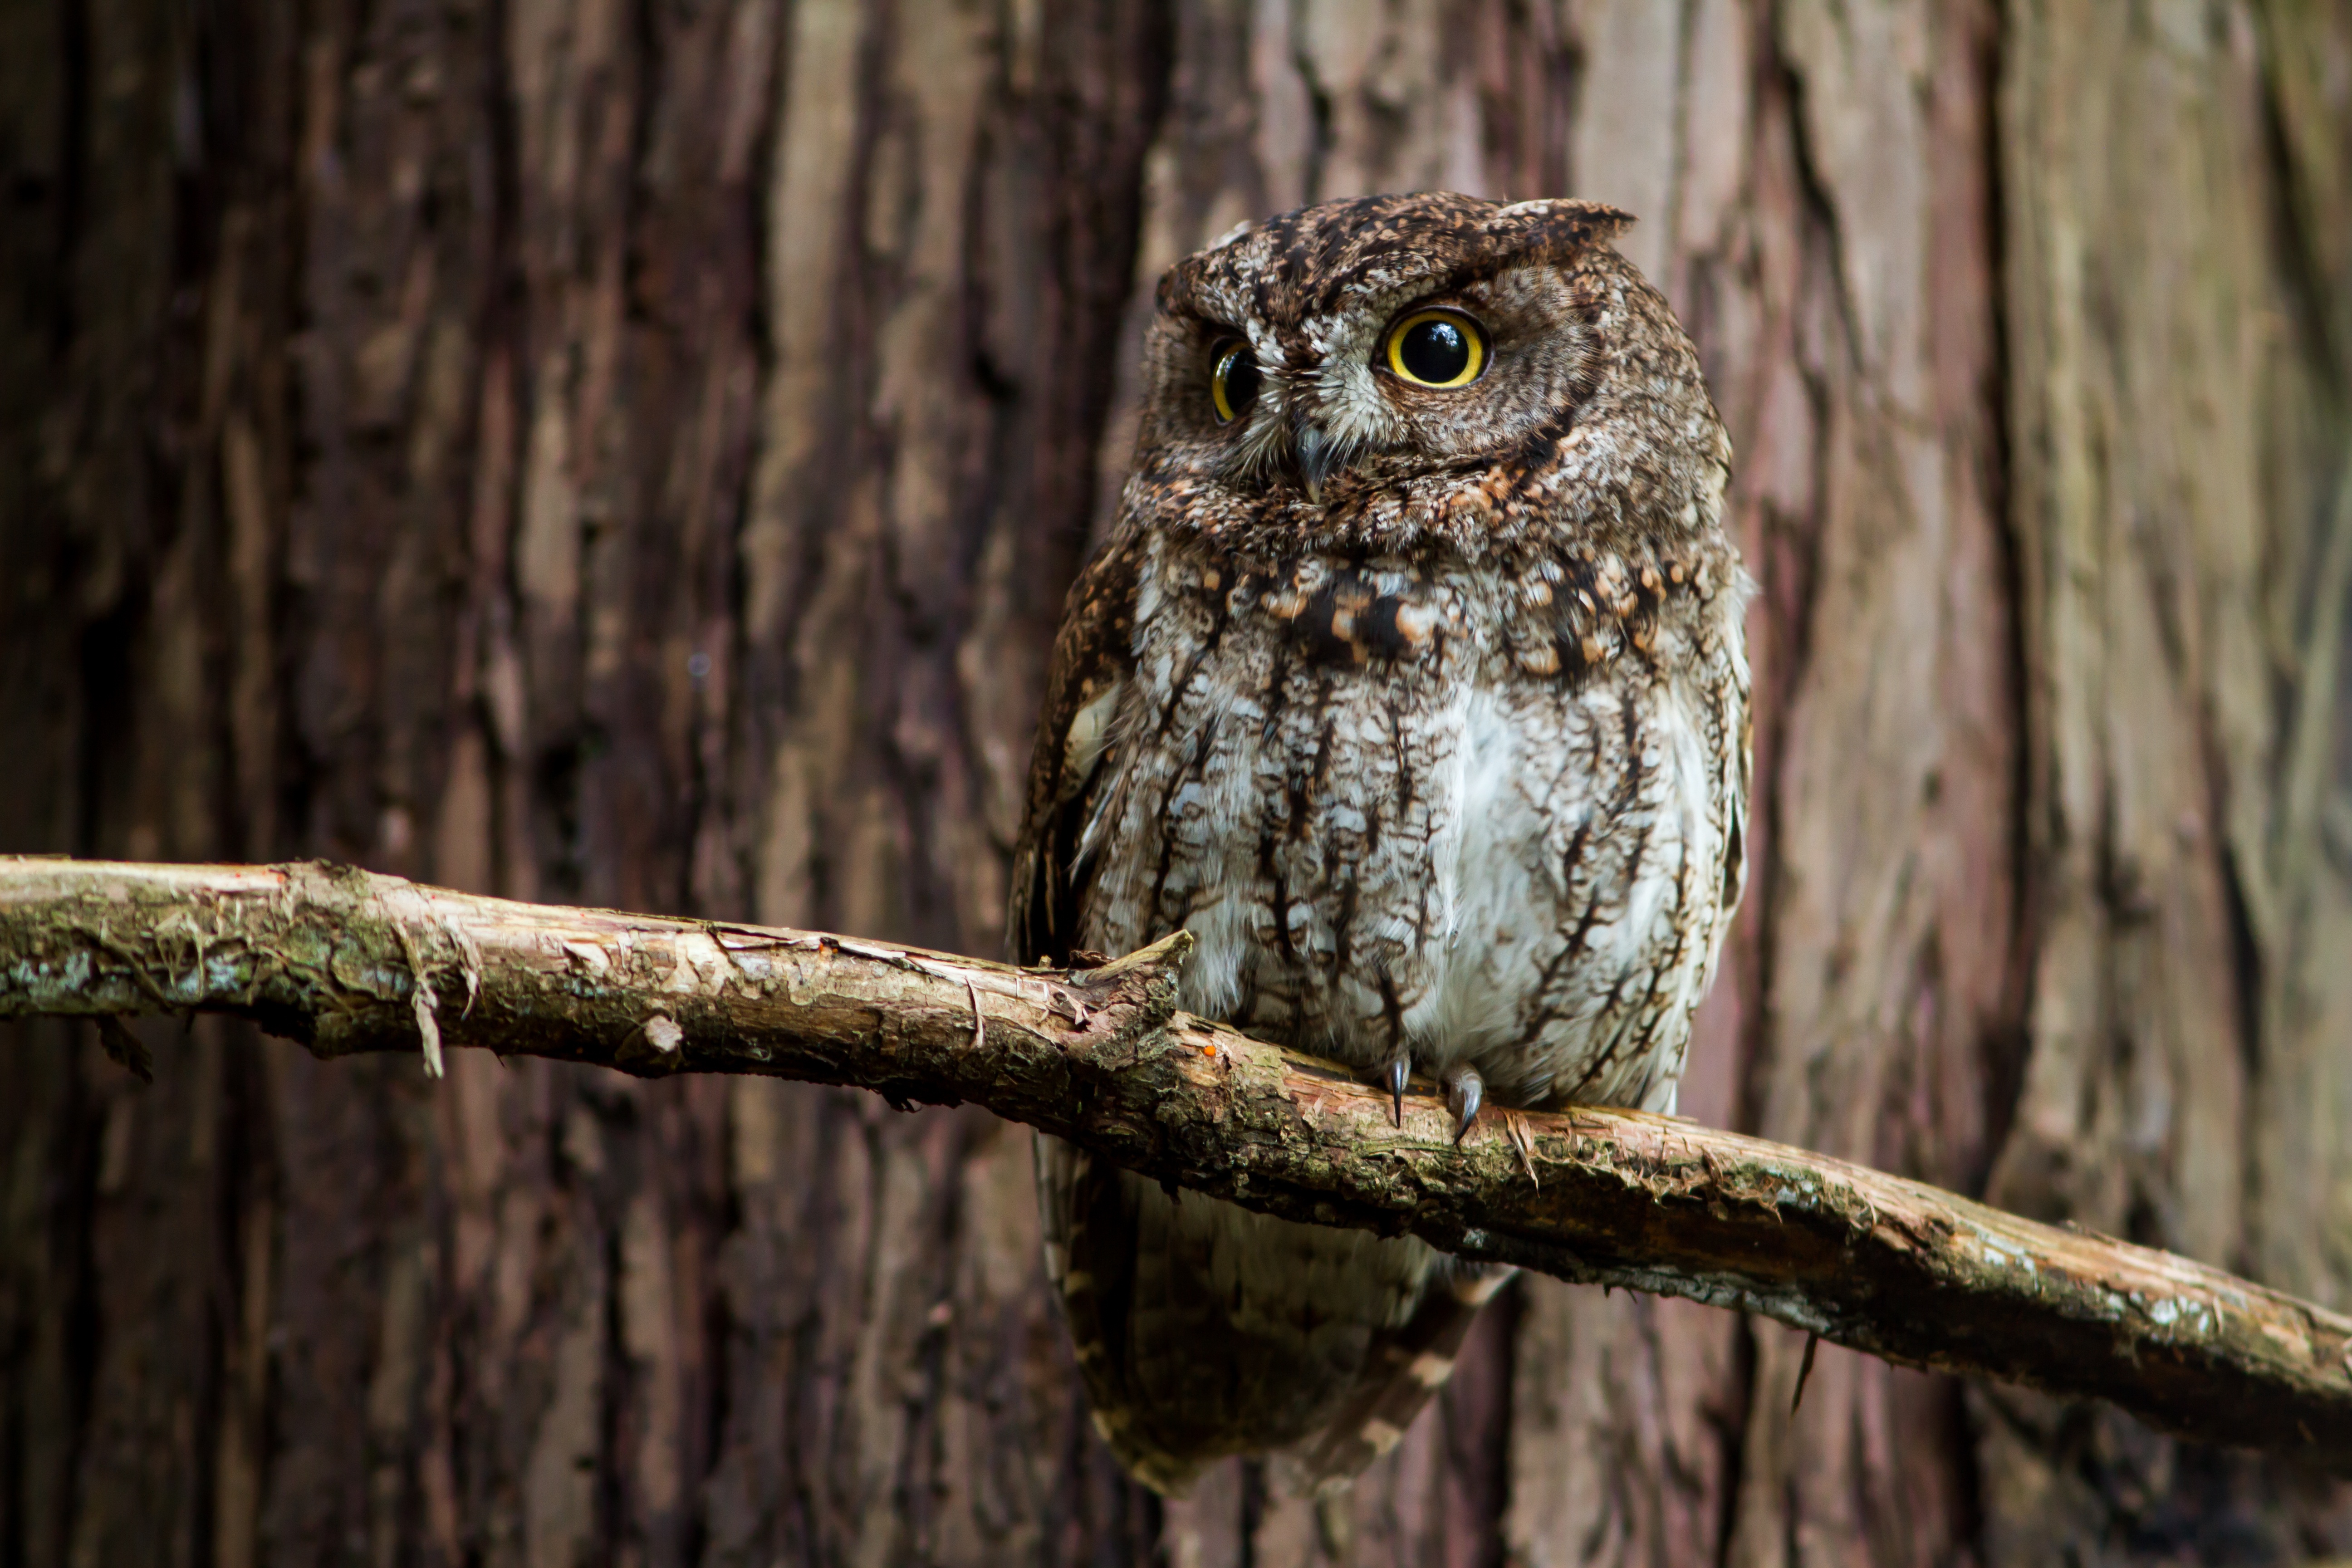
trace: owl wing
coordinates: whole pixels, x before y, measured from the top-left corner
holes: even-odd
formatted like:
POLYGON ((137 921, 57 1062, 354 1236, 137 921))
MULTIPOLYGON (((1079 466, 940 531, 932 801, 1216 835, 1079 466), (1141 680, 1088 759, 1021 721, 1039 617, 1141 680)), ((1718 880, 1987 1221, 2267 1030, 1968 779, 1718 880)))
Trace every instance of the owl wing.
MULTIPOLYGON (((1016 963, 1062 964, 1069 962, 1094 862, 1088 831, 1110 803, 1120 709, 1132 687, 1136 546, 1115 541, 1074 583, 1054 649, 1032 759, 1024 823, 1013 863, 1008 928, 1010 955, 1016 963)), ((1162 1492, 1181 1492, 1198 1469, 1133 1428, 1139 1396, 1126 1374, 1127 1322, 1139 1258, 1138 1226, 1131 1194, 1118 1172, 1059 1140, 1039 1132, 1034 1145, 1045 1268, 1068 1326, 1097 1428, 1126 1468, 1162 1492)))
MULTIPOLYGON (((1046 1270, 1066 1315, 1098 1431, 1129 1473, 1163 1493, 1181 1496, 1205 1465, 1232 1453, 1270 1452, 1284 1489, 1313 1494, 1345 1482, 1392 1446, 1444 1380, 1479 1307, 1513 1271, 1446 1260, 1424 1275, 1420 1243, 1370 1240, 1260 1217, 1197 1194, 1181 1200, 1193 1223, 1180 1222, 1177 1196, 1042 1134, 1034 1143, 1046 1270), (1335 1281, 1335 1268, 1361 1289, 1353 1311, 1311 1289, 1310 1322, 1237 1332, 1210 1257, 1222 1225, 1255 1236, 1260 1271, 1283 1259, 1305 1280, 1335 1281), (1397 1294, 1411 1302, 1398 1317, 1389 1303, 1397 1294)), ((1014 962, 1066 964, 1076 948, 1102 824, 1117 817, 1118 761, 1135 693, 1133 637, 1141 540, 1115 541, 1074 584, 1050 667, 1013 867, 1007 931, 1014 962)), ((1255 1315, 1291 1302, 1281 1289, 1255 1315)))
POLYGON ((1024 819, 1013 858, 1008 926, 1009 955, 1015 963, 1067 963, 1076 940, 1077 919, 1092 868, 1087 830, 1100 816, 1118 745, 1121 708, 1132 687, 1134 612, 1139 541, 1118 539, 1086 568, 1073 585, 1055 646, 1031 767, 1024 819))

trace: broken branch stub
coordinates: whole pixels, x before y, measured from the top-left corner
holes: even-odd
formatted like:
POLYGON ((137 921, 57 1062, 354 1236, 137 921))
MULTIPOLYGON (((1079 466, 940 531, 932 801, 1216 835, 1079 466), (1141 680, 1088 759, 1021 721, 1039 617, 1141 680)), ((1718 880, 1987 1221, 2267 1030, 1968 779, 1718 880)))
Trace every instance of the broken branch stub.
POLYGON ((655 1076, 684 1071, 752 1073, 869 1089, 898 1103, 969 1101, 1062 1137, 1120 1165, 1294 1219, 1414 1234, 1462 1255, 1763 1314, 1885 1359, 2111 1401, 2162 1429, 2205 1441, 2300 1449, 2334 1469, 2352 1471, 2352 1321, 2190 1259, 2011 1215, 1924 1184, 1758 1139, 1641 1112, 1590 1109, 1486 1116, 1457 1149, 1444 1104, 1415 1095, 1394 1127, 1386 1093, 1339 1068, 1175 1011, 1175 976, 1191 942, 1183 933, 1092 970, 1034 971, 824 933, 513 903, 325 865, 175 867, 0 858, 0 1018, 210 1010, 247 1016, 320 1054, 481 1047, 655 1076))

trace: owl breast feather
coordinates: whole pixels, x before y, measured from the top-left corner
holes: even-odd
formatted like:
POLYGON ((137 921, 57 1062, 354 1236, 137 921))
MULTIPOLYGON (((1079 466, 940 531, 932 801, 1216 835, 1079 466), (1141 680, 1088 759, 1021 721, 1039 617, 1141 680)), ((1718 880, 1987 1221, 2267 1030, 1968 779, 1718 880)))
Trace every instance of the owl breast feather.
POLYGON ((1311 556, 1277 563, 1210 556, 1199 544, 1163 537, 1144 553, 1136 594, 1132 669, 1118 691, 1108 780, 1085 831, 1089 869, 1076 922, 1082 946, 1121 952, 1182 928, 1200 943, 1183 982, 1185 1007, 1367 1070, 1402 1053, 1431 1073, 1466 1060, 1505 1105, 1582 1101, 1671 1109, 1693 1006, 1707 983, 1726 919, 1745 779, 1738 738, 1746 698, 1733 593, 1706 593, 1703 574, 1655 563, 1498 567, 1441 560, 1414 566, 1311 556))

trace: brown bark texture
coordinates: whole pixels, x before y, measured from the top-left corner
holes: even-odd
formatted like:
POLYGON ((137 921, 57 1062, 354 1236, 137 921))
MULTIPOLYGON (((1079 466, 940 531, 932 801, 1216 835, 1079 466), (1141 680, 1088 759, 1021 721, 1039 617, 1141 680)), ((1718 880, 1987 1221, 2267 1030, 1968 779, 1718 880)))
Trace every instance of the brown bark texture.
MULTIPOLYGON (((2352 1305, 2352 12, 2299 0, 0 0, 0 848, 150 860, 323 856, 467 889, 992 952, 1049 626, 1125 461, 1139 331, 1158 269, 1243 218, 1317 198, 1413 186, 1612 200, 1642 216, 1623 244, 1691 327, 1738 453, 1732 509, 1759 595, 1757 807, 1748 897, 1683 1091, 1692 1116, 2225 1267, 2339 1310, 2352 1305)), ((2352 1552, 2352 1492, 2297 1463, 2175 1443, 2112 1411, 1819 1349, 1781 1323, 1678 1300, 1526 1279, 1486 1314, 1432 1413, 1333 1510, 1279 1500, 1243 1465, 1165 1508, 1120 1480, 1092 1439, 1038 1266, 1025 1135, 971 1107, 901 1117, 853 1092, 703 1074, 658 1080, 457 1051, 436 1084, 406 1055, 331 1063, 210 1016, 138 1025, 156 1080, 142 1089, 79 1023, 34 1022, 0 1054, 0 1563, 2291 1563, 2352 1552)))
POLYGON ((1497 1110, 1458 1134, 1444 1100, 1416 1092, 1412 1108, 1338 1065, 1257 1041, 1173 1006, 1190 932, 1086 970, 1025 969, 831 933, 514 903, 323 863, 217 868, 0 858, 0 1018, 87 1016, 118 1065, 152 1082, 152 1052, 121 1026, 125 1014, 228 1013, 299 1041, 323 1060, 370 1051, 416 1052, 437 1080, 454 1047, 606 1067, 646 1079, 709 1071, 871 1089, 895 1106, 976 1104, 1151 1177, 1297 1221, 1411 1234, 1464 1258, 1753 1312, 1904 1364, 2023 1383, 2050 1394, 2109 1400, 2166 1431, 2206 1442, 2284 1449, 2336 1475, 2352 1471, 2352 1320, 2170 1253, 2010 1216, 1927 1185, 1675 1117, 1591 1106, 1556 1114, 1497 1110))

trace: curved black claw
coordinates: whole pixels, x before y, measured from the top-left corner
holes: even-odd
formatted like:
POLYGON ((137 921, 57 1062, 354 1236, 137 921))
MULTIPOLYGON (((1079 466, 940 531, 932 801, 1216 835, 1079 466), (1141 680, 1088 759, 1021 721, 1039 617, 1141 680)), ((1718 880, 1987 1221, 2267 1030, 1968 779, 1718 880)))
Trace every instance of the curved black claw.
POLYGON ((1475 1121, 1483 1100, 1483 1079, 1475 1068, 1465 1063, 1449 1069, 1441 1079, 1446 1091, 1448 1107, 1457 1120, 1454 1141, 1458 1145, 1475 1121))
POLYGON ((1402 1100, 1409 1080, 1410 1062, 1406 1056, 1401 1055, 1389 1063, 1386 1072, 1386 1080, 1392 1097, 1394 1122, 1397 1127, 1402 1128, 1402 1100))

